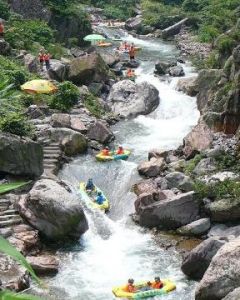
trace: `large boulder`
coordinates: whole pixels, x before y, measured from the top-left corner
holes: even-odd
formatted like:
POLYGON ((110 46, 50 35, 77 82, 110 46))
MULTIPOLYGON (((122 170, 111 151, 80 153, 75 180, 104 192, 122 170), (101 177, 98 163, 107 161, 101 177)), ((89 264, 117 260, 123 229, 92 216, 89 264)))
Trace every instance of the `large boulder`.
POLYGON ((210 147, 210 146, 213 141, 213 134, 210 130, 208 126, 202 121, 201 120, 193 129, 184 139, 184 146, 183 150, 185 155, 190 158, 194 155, 194 153, 203 151, 210 147))
POLYGON ((15 175, 23 175, 33 177, 37 177, 41 175, 43 171, 43 150, 41 145, 29 139, 6 133, 0 132, 0 172, 4 172, 15 175))
POLYGON ((182 66, 173 66, 175 67, 170 67, 168 72, 170 73, 168 74, 174 77, 180 77, 185 75, 185 74, 184 70, 182 66))
POLYGON ((60 127, 64 127, 69 128, 71 125, 70 116, 69 114, 59 113, 54 113, 51 117, 50 123, 52 127, 56 127, 56 128, 60 127))
POLYGON ((105 52, 107 53, 102 53, 100 54, 105 63, 110 67, 114 66, 114 65, 120 61, 119 57, 116 56, 112 54, 105 52))
POLYGON ((114 139, 114 135, 110 129, 103 123, 100 121, 96 121, 95 123, 90 126, 88 132, 88 136, 89 138, 97 141, 103 144, 105 144, 113 140, 114 139))
POLYGON ((213 158, 209 157, 201 160, 196 166, 193 171, 194 174, 198 176, 205 175, 203 174, 208 174, 217 170, 217 167, 216 162, 213 158))
POLYGON ((76 58, 71 61, 69 67, 69 71, 68 78, 76 84, 84 84, 88 85, 93 82, 104 82, 108 80, 109 76, 109 68, 99 54, 98 54, 94 52, 86 56, 76 58))
POLYGON ((139 213, 139 221, 141 226, 148 227, 157 227, 167 229, 175 229, 182 226, 190 223, 194 221, 198 218, 199 210, 199 204, 198 200, 194 196, 194 192, 190 192, 178 195, 169 199, 162 200, 150 205, 143 207, 139 213))
POLYGON ((137 32, 140 28, 141 30, 142 24, 142 17, 141 15, 137 15, 136 17, 131 18, 126 21, 125 26, 126 29, 131 31, 132 30, 136 30, 137 32))
POLYGON ((177 63, 176 62, 172 62, 158 61, 155 65, 155 69, 154 73, 160 75, 164 75, 168 73, 171 66, 172 67, 173 67, 177 65, 177 63))
POLYGON ((51 140, 58 143, 62 146, 63 150, 66 155, 71 156, 84 153, 87 149, 88 146, 87 141, 84 135, 71 129, 65 128, 51 128, 48 133, 51 140))
POLYGON ((208 300, 210 299, 215 300, 219 300, 225 297, 229 293, 240 286, 240 237, 225 244, 217 253, 212 260, 210 264, 201 281, 197 287, 195 294, 195 300, 208 300))
POLYGON ((163 39, 166 39, 171 37, 179 33, 184 25, 185 25, 188 20, 188 18, 186 18, 173 25, 163 30, 162 31, 162 35, 163 39))
POLYGON ((216 239, 218 238, 208 238, 208 239, 204 241, 187 254, 183 260, 181 268, 184 274, 185 274, 191 278, 197 280, 201 279, 206 271, 210 264, 212 259, 218 251, 226 242, 227 241, 216 239))
POLYGON ((215 222, 227 222, 238 221, 240 218, 240 199, 237 197, 233 199, 229 198, 228 198, 215 201, 208 204, 207 203, 206 210, 208 211, 212 221, 215 222))
POLYGON ((146 180, 142 180, 135 184, 134 183, 133 189, 134 193, 138 196, 142 194, 143 193, 151 193, 156 190, 157 186, 154 182, 154 180, 152 179, 148 179, 146 180))
POLYGON ((71 129, 72 129, 79 132, 83 134, 86 134, 87 130, 86 126, 85 125, 78 116, 71 116, 71 129))
POLYGON ((58 271, 59 266, 59 262, 54 256, 50 255, 42 255, 40 256, 29 256, 28 255, 27 260, 30 264, 37 275, 52 275, 57 273, 58 271))
POLYGON ((159 104, 159 93, 157 89, 152 85, 146 82, 143 82, 139 84, 134 83, 130 80, 124 80, 113 84, 112 88, 108 97, 108 102, 111 108, 114 113, 126 118, 129 117, 134 117, 141 114, 148 114, 156 109, 159 104))
POLYGON ((181 227, 176 231, 179 233, 183 235, 192 236, 200 236, 206 233, 207 233, 211 226, 210 219, 208 218, 203 218, 181 227))
POLYGON ((63 241, 67 238, 74 238, 78 239, 88 228, 88 224, 79 200, 76 195, 70 192, 68 188, 63 183, 59 183, 53 180, 47 179, 42 179, 37 181, 27 196, 22 198, 19 203, 19 209, 21 216, 29 222, 33 227, 37 229, 46 237, 51 240, 63 241))
POLYGON ((67 79, 68 75, 68 66, 64 63, 61 61, 55 59, 51 59, 51 66, 49 70, 48 69, 48 74, 51 79, 62 82, 63 81, 67 79))
POLYGON ((177 84, 176 89, 185 93, 190 96, 196 96, 198 92, 198 87, 196 83, 196 76, 192 77, 184 78, 179 79, 177 84))
POLYGON ((155 177, 159 175, 165 169, 166 165, 164 158, 156 158, 152 157, 150 160, 142 163, 138 166, 138 171, 140 175, 143 175, 147 177, 155 177))
POLYGON ((168 188, 176 188, 185 192, 193 190, 193 183, 191 179, 187 176, 184 174, 180 172, 173 172, 166 175, 165 178, 167 182, 168 188))

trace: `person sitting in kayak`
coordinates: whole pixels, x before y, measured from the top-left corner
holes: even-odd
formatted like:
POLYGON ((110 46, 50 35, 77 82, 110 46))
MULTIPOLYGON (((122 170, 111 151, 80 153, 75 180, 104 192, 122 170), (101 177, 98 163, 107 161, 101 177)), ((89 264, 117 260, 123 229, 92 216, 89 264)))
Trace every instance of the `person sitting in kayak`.
POLYGON ((86 191, 89 192, 93 192, 95 188, 94 184, 93 183, 93 179, 91 178, 89 179, 88 180, 86 186, 86 191))
POLYGON ((97 196, 95 200, 98 205, 102 205, 105 200, 105 198, 102 193, 102 192, 99 191, 97 194, 97 196))
POLYGON ((111 155, 108 147, 105 147, 102 151, 101 155, 102 154, 104 156, 110 156, 111 155))
POLYGON ((135 71, 129 68, 127 71, 127 77, 132 78, 130 77, 135 77, 135 71))
POLYGON ((154 289, 159 289, 163 288, 163 284, 162 281, 161 281, 159 276, 158 276, 154 278, 154 282, 151 284, 151 288, 154 289))
POLYGON ((124 150, 122 146, 119 146, 116 152, 117 155, 121 155, 124 154, 124 150))
POLYGON ((136 293, 137 291, 136 287, 134 285, 134 280, 132 279, 128 279, 128 283, 127 284, 124 288, 124 291, 130 293, 136 293))

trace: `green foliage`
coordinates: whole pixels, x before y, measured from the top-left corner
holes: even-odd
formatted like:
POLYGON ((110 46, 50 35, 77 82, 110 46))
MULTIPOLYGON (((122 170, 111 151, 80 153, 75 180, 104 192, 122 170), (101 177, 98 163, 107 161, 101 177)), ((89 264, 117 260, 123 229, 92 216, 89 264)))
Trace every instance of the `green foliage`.
POLYGON ((220 181, 216 183, 205 183, 201 181, 199 181, 195 182, 194 186, 194 190, 199 198, 200 199, 204 199, 202 198, 208 197, 215 200, 219 199, 230 198, 239 198, 240 196, 240 182, 235 181, 233 180, 227 179, 227 180, 220 182, 220 181))
POLYGON ((2 0, 0 0, 0 18, 7 20, 8 20, 8 19, 10 16, 10 12, 9 7, 6 1, 2 0))
POLYGON ((216 47, 220 53, 224 55, 225 56, 230 56, 234 47, 237 45, 237 41, 233 38, 230 36, 224 35, 218 38, 217 43, 216 47))
POLYGON ((188 161, 184 167, 184 171, 187 175, 191 176, 193 171, 198 163, 202 160, 204 156, 201 154, 197 154, 194 158, 188 161))
POLYGON ((102 117, 105 113, 97 98, 92 94, 87 94, 84 98, 84 104, 87 109, 96 117, 98 118, 102 117))
POLYGON ((227 170, 229 171, 240 172, 240 163, 239 158, 234 155, 232 155, 228 153, 223 153, 219 155, 218 155, 215 159, 217 163, 217 168, 222 171, 227 170))
POLYGON ((49 107, 57 109, 63 112, 69 111, 75 104, 77 104, 80 94, 78 89, 75 85, 68 81, 59 84, 58 89, 58 90, 51 98, 49 103, 49 107))
POLYGON ((10 183, 0 184, 0 195, 19 188, 24 186, 30 183, 32 181, 27 181, 29 182, 14 182, 10 183))
POLYGON ((215 38, 219 35, 219 30, 213 26, 211 25, 206 25, 202 27, 201 28, 199 32, 199 38, 201 42, 213 42, 215 38))
POLYGON ((6 31, 5 38, 10 44, 13 48, 31 50, 33 47, 33 42, 36 42, 45 47, 47 47, 54 39, 54 33, 52 29, 45 22, 38 20, 28 20, 15 18, 9 20, 8 30, 6 31))
POLYGON ((0 130, 4 132, 6 132, 17 135, 22 136, 28 136, 32 137, 34 132, 33 128, 27 120, 26 117, 19 113, 15 112, 8 112, 5 116, 1 118, 0 123, 0 130))
POLYGON ((0 291, 0 299, 3 300, 43 300, 38 297, 33 295, 23 294, 19 294, 6 290, 2 290, 4 291, 0 291))

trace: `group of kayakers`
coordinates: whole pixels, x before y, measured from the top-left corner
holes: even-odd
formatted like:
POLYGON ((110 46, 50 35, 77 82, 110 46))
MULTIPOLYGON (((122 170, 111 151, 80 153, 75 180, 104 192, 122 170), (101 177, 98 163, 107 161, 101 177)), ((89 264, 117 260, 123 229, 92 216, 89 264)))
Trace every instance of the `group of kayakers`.
MULTIPOLYGON (((86 185, 86 189, 87 193, 91 194, 92 193, 96 190, 96 188, 93 182, 93 179, 91 178, 89 179, 88 180, 86 185)), ((99 192, 98 190, 96 198, 94 200, 98 205, 102 205, 103 203, 106 199, 100 190, 99 192)))
POLYGON ((124 291, 129 293, 133 293, 151 290, 152 289, 159 289, 163 288, 163 284, 159 276, 155 277, 153 282, 147 282, 147 286, 142 287, 144 288, 137 289, 134 284, 134 279, 128 279, 127 285, 125 286, 124 291))
POLYGON ((50 52, 45 51, 44 49, 40 49, 38 57, 40 65, 41 72, 42 70, 43 72, 44 63, 45 65, 47 70, 49 70, 51 66, 50 64, 50 60, 51 56, 49 53, 50 52))
POLYGON ((129 55, 129 59, 131 60, 135 60, 136 52, 136 48, 133 42, 131 45, 129 44, 125 41, 120 45, 119 49, 120 51, 124 51, 128 53, 129 55))

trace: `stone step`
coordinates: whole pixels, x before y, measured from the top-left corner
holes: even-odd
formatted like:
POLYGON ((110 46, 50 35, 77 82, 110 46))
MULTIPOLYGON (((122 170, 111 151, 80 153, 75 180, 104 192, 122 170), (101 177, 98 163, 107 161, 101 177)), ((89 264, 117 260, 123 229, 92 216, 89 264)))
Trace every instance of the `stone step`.
POLYGON ((0 199, 0 206, 6 206, 11 205, 11 204, 10 200, 4 199, 0 199))
POLYGON ((7 215, 18 214, 18 211, 13 209, 10 209, 0 212, 0 216, 7 215))
POLYGON ((47 158, 45 159, 44 157, 43 163, 44 165, 49 164, 54 164, 58 163, 58 159, 54 158, 47 158))
POLYGON ((0 228, 6 227, 10 226, 8 227, 19 224, 23 222, 23 221, 20 217, 18 218, 5 221, 0 221, 0 228))
POLYGON ((11 214, 13 215, 4 215, 0 216, 0 221, 5 221, 6 219, 6 221, 11 219, 15 219, 19 218, 19 215, 15 214, 11 214))
POLYGON ((59 147, 55 149, 54 147, 54 149, 50 148, 51 149, 47 148, 44 148, 43 150, 44 154, 47 153, 47 154, 52 153, 59 153, 60 155, 61 151, 59 147))
POLYGON ((56 169, 56 165, 54 164, 48 164, 43 166, 45 171, 45 169, 51 169, 52 170, 56 169))
POLYGON ((58 161, 58 160, 60 156, 59 154, 44 154, 44 161, 50 159, 54 159, 58 161))
POLYGON ((61 150, 59 146, 46 146, 46 148, 45 146, 43 150, 46 151, 52 150, 55 151, 61 151, 61 150))

